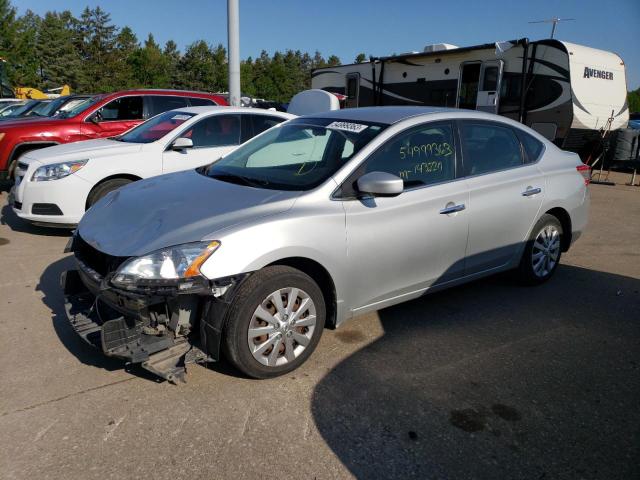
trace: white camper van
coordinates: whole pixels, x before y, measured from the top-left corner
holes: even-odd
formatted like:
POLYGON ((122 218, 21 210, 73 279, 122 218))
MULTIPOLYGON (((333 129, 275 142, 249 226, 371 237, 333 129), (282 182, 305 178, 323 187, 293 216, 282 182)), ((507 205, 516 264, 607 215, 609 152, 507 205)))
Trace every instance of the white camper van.
POLYGON ((551 39, 530 42, 527 38, 511 41, 464 47, 445 44, 428 45, 423 51, 385 57, 371 58, 368 62, 317 69, 312 72, 312 87, 346 95, 345 107, 357 107, 379 105, 421 105, 454 107, 480 110, 499 114, 518 120, 538 131, 562 148, 587 155, 598 137, 599 130, 603 128, 613 130, 626 127, 629 119, 624 61, 613 53, 551 39))

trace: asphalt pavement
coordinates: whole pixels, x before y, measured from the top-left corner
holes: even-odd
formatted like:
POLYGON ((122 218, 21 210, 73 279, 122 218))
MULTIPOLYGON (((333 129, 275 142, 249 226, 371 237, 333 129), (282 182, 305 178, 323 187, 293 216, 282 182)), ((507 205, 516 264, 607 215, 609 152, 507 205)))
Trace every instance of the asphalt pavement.
POLYGON ((311 479, 367 478, 476 479, 640 479, 640 187, 624 186, 627 176, 617 175, 618 186, 591 185, 592 210, 589 228, 564 258, 553 280, 533 289, 516 285, 508 275, 495 276, 354 319, 336 331, 326 330, 316 351, 304 367, 286 376, 261 382, 244 378, 224 363, 189 368, 186 384, 175 386, 136 369, 125 371, 123 363, 107 359, 77 338, 65 321, 59 274, 73 265, 70 256, 62 254, 69 232, 35 227, 20 221, 6 205, 7 192, 1 193, 0 248, 3 263, 0 280, 0 479, 241 479, 274 478, 311 479))

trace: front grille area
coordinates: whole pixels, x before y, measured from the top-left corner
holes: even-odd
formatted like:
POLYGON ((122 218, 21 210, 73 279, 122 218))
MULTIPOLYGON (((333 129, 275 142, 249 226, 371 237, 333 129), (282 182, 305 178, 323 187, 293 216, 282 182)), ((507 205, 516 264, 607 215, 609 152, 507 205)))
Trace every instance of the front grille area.
POLYGON ((79 234, 74 238, 73 249, 75 256, 83 263, 103 277, 110 273, 115 272, 122 263, 130 257, 123 257, 111 256, 96 249, 81 238, 79 234))
POLYGON ((59 216, 64 214, 57 205, 48 203, 34 203, 32 207, 32 214, 39 215, 46 215, 59 216))
POLYGON ((20 210, 22 210, 22 202, 14 201, 13 205, 15 209, 20 210))
POLYGON ((18 168, 19 169, 25 171, 28 169, 28 164, 22 162, 18 162, 17 166, 18 168))

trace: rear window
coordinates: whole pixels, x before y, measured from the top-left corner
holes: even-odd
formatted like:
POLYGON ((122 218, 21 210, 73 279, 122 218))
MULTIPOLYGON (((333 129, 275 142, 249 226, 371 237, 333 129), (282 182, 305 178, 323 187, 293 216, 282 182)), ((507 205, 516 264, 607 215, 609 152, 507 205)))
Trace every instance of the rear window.
POLYGON ((461 135, 462 139, 464 171, 466 176, 478 175, 511 168, 522 164, 520 143, 513 130, 508 127, 487 122, 463 121, 461 135))
POLYGON ((172 96, 151 96, 151 116, 154 116, 160 113, 175 109, 183 108, 188 106, 186 97, 172 96))
POLYGON ((213 100, 205 98, 190 97, 189 100, 191 104, 191 106, 212 106, 217 105, 213 100))
POLYGON ((114 121, 139 120, 143 118, 143 101, 141 96, 126 96, 115 99, 98 110, 99 116, 99 121, 114 121))
POLYGON ((532 163, 536 162, 539 158, 544 148, 544 144, 540 141, 529 134, 517 128, 517 134, 523 146, 525 154, 525 163, 532 163))

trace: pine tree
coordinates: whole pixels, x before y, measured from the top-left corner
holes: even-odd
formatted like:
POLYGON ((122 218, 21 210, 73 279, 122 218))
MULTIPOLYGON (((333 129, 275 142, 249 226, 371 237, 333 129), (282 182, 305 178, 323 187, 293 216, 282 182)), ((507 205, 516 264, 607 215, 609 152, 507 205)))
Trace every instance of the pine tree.
POLYGON ((210 91, 216 90, 215 85, 214 64, 212 51, 205 41, 201 40, 193 43, 188 46, 180 62, 179 68, 182 73, 181 80, 181 84, 187 89, 193 90, 210 91))
POLYGON ((136 52, 140 47, 137 37, 130 27, 125 26, 118 32, 115 41, 114 77, 113 81, 116 89, 123 89, 132 88, 137 86, 133 73, 133 69, 131 65, 132 59, 136 52))
POLYGON ((142 48, 136 50, 133 54, 130 61, 133 71, 133 77, 137 85, 141 87, 152 88, 168 88, 170 80, 167 68, 167 62, 165 57, 159 46, 156 42, 152 34, 149 34, 142 48))
POLYGON ((86 7, 81 16, 78 29, 82 39, 82 58, 83 64, 82 87, 86 90, 94 92, 102 92, 114 90, 117 64, 115 52, 116 34, 116 27, 111 24, 110 15, 98 6, 94 9, 86 7))
POLYGON ((40 23, 37 37, 35 50, 41 76, 41 84, 43 88, 58 88, 68 83, 73 89, 82 87, 83 66, 78 48, 77 21, 69 11, 59 12, 47 12, 40 23))
POLYGON ((172 39, 166 42, 163 52, 163 54, 166 60, 166 65, 168 77, 168 83, 170 88, 182 88, 178 67, 181 59, 181 55, 176 44, 172 39))

